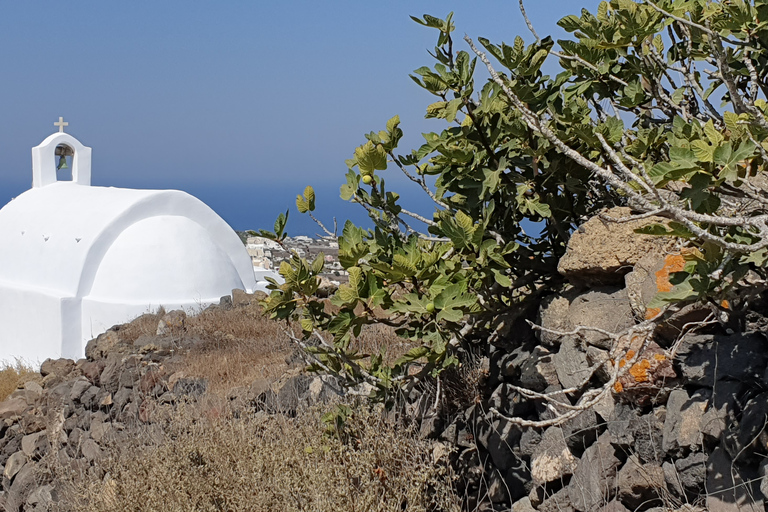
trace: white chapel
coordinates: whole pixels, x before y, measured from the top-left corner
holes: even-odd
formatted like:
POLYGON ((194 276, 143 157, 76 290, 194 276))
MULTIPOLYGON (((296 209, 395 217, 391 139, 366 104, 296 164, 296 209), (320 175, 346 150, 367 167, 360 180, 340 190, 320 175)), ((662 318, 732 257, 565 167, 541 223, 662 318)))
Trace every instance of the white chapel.
POLYGON ((251 292, 257 288, 251 260, 238 236, 222 218, 200 200, 184 192, 173 190, 141 190, 91 186, 91 150, 62 129, 68 124, 59 118, 59 130, 32 149, 33 173, 32 188, 9 202, 0 212, 0 360, 13 361, 17 357, 31 363, 51 357, 82 358, 86 342, 111 327, 159 307, 196 309, 215 303, 236 288, 251 292), (71 156, 71 181, 58 181, 56 167, 64 167, 71 156))

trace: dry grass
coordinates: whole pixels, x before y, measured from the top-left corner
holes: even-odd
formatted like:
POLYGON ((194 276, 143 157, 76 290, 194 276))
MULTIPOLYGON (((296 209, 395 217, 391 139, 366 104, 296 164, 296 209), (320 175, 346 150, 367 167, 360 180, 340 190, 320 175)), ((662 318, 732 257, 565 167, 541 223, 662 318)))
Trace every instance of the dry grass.
POLYGON ((39 383, 43 378, 37 371, 17 360, 15 364, 4 363, 0 368, 0 401, 4 400, 12 393, 26 382, 31 381, 35 381, 39 383))
POLYGON ((316 511, 341 512, 357 510, 376 511, 459 511, 460 506, 452 486, 453 476, 448 466, 433 463, 433 444, 382 420, 381 416, 358 409, 347 424, 352 436, 345 442, 323 434, 319 411, 309 411, 293 419, 279 415, 247 420, 204 420, 189 411, 178 412, 160 444, 143 445, 135 436, 134 446, 125 446, 102 464, 106 477, 93 476, 75 480, 65 471, 56 476, 62 485, 64 510, 75 512, 98 510, 104 512, 154 511, 173 512, 204 511, 316 511))
POLYGON ((171 372, 180 371, 189 376, 201 377, 208 380, 210 391, 216 394, 224 394, 233 388, 250 385, 255 379, 275 379, 285 372, 288 366, 284 360, 296 349, 282 330, 278 322, 264 317, 259 307, 255 305, 228 310, 218 309, 209 309, 186 319, 187 335, 201 339, 180 360, 168 365, 171 372))

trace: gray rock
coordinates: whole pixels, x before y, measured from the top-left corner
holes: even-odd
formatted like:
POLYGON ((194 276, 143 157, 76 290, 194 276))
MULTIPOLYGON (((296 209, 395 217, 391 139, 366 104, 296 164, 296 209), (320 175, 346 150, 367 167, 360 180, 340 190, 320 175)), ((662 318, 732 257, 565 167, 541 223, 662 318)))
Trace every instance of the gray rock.
POLYGON ((101 388, 110 393, 115 393, 119 387, 119 381, 123 363, 121 354, 114 354, 109 356, 99 379, 101 388))
MULTIPOLYGON (((545 328, 554 331, 566 332, 569 331, 570 323, 568 316, 571 301, 578 296, 579 291, 575 289, 570 289, 559 295, 552 295, 543 299, 540 306, 537 324, 545 328)), ((556 346, 560 344, 561 340, 560 336, 546 331, 537 331, 537 335, 541 343, 550 346, 556 346)))
POLYGON ((596 413, 592 410, 586 410, 573 418, 563 423, 561 427, 568 447, 572 450, 580 453, 595 441, 597 437, 598 421, 596 413))
POLYGON ((542 439, 542 434, 536 429, 528 427, 523 430, 519 443, 519 452, 521 456, 528 457, 532 456, 542 439))
POLYGON ((57 494, 54 487, 49 484, 38 487, 35 491, 30 493, 26 501, 27 507, 34 507, 35 512, 40 511, 46 511, 50 509, 53 504, 57 501, 57 494))
POLYGON ((536 346, 530 354, 530 355, 522 360, 519 365, 520 374, 519 379, 519 384, 523 387, 536 391, 542 391, 548 387, 554 385, 559 384, 559 381, 551 352, 542 346, 536 346))
POLYGON ((749 448, 758 445, 761 449, 759 450, 763 453, 768 442, 768 434, 765 430, 768 419, 768 392, 764 392, 747 401, 743 409, 741 418, 738 424, 738 429, 735 436, 728 436, 725 446, 732 457, 750 455, 754 453, 754 449, 746 453, 749 448))
POLYGON ((694 491, 702 488, 707 476, 707 464, 708 456, 701 452, 697 452, 691 454, 684 458, 675 460, 674 467, 678 476, 677 478, 680 484, 686 489, 694 491))
POLYGON ((630 512, 620 501, 616 500, 612 500, 612 501, 608 503, 603 507, 599 509, 599 512, 630 512))
POLYGON ((511 505, 510 512, 536 512, 531 503, 530 498, 524 497, 511 505))
POLYGON ((22 451, 18 451, 10 456, 7 461, 5 465, 4 472, 4 476, 10 480, 12 480, 14 477, 22 468, 27 462, 28 458, 22 451))
POLYGON ((553 360, 557 375, 560 382, 564 388, 568 388, 580 385, 589 375, 590 371, 590 366, 587 360, 585 352, 580 349, 578 342, 574 339, 569 337, 563 340, 558 353, 554 355, 553 360))
MULTIPOLYGON (((186 320, 186 313, 181 310, 174 310, 164 315, 159 322, 156 332, 156 336, 163 336, 178 335, 184 331, 186 320)), ((231 297, 227 296, 230 306, 231 308, 231 297)))
POLYGON ((752 498, 752 490, 740 475, 738 469, 732 465, 731 459, 722 448, 716 447, 707 461, 707 472, 706 487, 707 491, 706 504, 708 512, 764 512, 763 503, 756 503, 752 498))
POLYGON ((710 398, 709 392, 699 390, 691 397, 685 390, 679 389, 671 392, 667 404, 666 420, 664 425, 662 447, 665 452, 700 446, 703 440, 702 428, 702 420, 710 398))
POLYGON ((616 475, 620 462, 616 456, 608 434, 604 432, 597 441, 585 451, 577 466, 572 478, 567 488, 569 497, 573 507, 581 512, 591 512, 598 509, 600 505, 607 503, 612 499, 616 489, 616 475))
POLYGON ((88 409, 94 408, 97 404, 95 401, 96 397, 100 394, 101 390, 102 389, 96 386, 90 386, 80 397, 80 401, 83 406, 88 409))
POLYGON ((206 379, 187 377, 177 379, 173 387, 173 394, 194 397, 202 396, 207 390, 208 384, 206 379))
POLYGON ((40 370, 40 374, 44 377, 52 374, 64 377, 68 376, 71 372, 75 370, 75 362, 70 359, 52 359, 48 358, 42 364, 40 370))
MULTIPOLYGON (((560 296, 549 298, 544 300, 540 309, 539 318, 540 325, 551 330, 565 332, 571 331, 577 326, 587 326, 599 328, 614 333, 619 332, 635 324, 626 290, 612 287, 593 288, 585 293, 581 293, 576 290, 570 290, 560 296)), ((609 348, 612 340, 604 335, 594 331, 584 331, 581 335, 587 344, 593 345, 601 348, 609 348)), ((542 331, 538 333, 541 342, 548 345, 557 345, 563 341, 560 336, 542 331)))
POLYGON ((718 380, 736 380, 741 381, 758 380, 762 378, 768 359, 768 344, 761 334, 735 334, 730 336, 718 335, 708 335, 686 336, 681 343, 677 354, 682 375, 691 384, 713 387, 716 375, 718 380))
POLYGON ((81 447, 81 452, 84 458, 92 462, 101 459, 103 453, 101 449, 93 439, 89 438, 83 441, 81 447))
POLYGON ((490 455, 494 465, 501 470, 506 470, 515 465, 517 461, 517 457, 513 452, 512 447, 517 445, 521 436, 521 432, 520 427, 504 419, 499 419, 492 422, 492 428, 484 443, 483 443, 490 455))
POLYGON ((12 417, 21 415, 28 407, 26 400, 21 398, 10 398, 0 403, 0 420, 4 420, 12 417))
POLYGON ((76 379, 72 385, 69 396, 69 399, 73 401, 78 401, 85 391, 91 387, 90 381, 85 377, 80 377, 76 379))
POLYGON ((307 394, 312 377, 302 374, 294 376, 287 380, 277 393, 277 405, 281 411, 290 412, 295 412, 299 406, 300 402, 304 400, 307 394))
POLYGON ((564 487, 564 488, 543 500, 543 502, 536 508, 540 512, 575 512, 577 509, 572 505, 571 498, 568 487, 564 487))
POLYGON ((19 512, 25 503, 29 494, 37 487, 36 468, 34 463, 29 462, 18 472, 12 482, 11 486, 6 495, 6 512, 19 512))
POLYGON ((47 448, 48 442, 46 429, 36 433, 30 434, 23 437, 21 443, 22 450, 25 455, 31 458, 39 458, 42 452, 47 448))
POLYGON ((531 458, 531 474, 534 486, 541 485, 562 479, 565 475, 571 475, 576 468, 578 461, 567 446, 561 427, 550 427, 544 431, 540 442, 536 447, 531 458))
POLYGON ((34 381, 28 381, 24 383, 24 389, 31 392, 39 397, 43 395, 43 390, 42 386, 38 383, 34 381))
POLYGON ((509 495, 507 491, 507 487, 503 477, 497 469, 491 472, 489 479, 488 495, 491 502, 498 503, 509 502, 509 495))
POLYGON ((664 471, 660 465, 653 463, 642 463, 637 455, 631 455, 618 473, 617 481, 618 491, 618 499, 629 508, 634 510, 642 505, 646 506, 654 502, 661 502, 660 498, 665 495, 666 485, 664 471))
MULTIPOLYGON (((635 324, 634 318, 627 294, 625 289, 600 288, 591 290, 575 298, 571 303, 569 310, 569 321, 572 327, 581 325, 599 328, 612 333, 619 333, 635 324)), ((585 331, 582 335, 587 344, 604 349, 610 349, 613 341, 604 335, 594 331, 585 331)))
MULTIPOLYGON (((616 283, 623 283, 623 278, 641 258, 649 253, 663 253, 671 244, 670 238, 647 235, 638 235, 634 230, 650 224, 665 223, 664 219, 653 217, 621 223, 612 223, 595 216, 583 224, 569 239, 565 255, 558 262, 558 271, 572 282, 589 284, 616 283)), ((629 207, 616 207, 603 212, 608 216, 615 218, 624 218, 632 215, 629 207)))

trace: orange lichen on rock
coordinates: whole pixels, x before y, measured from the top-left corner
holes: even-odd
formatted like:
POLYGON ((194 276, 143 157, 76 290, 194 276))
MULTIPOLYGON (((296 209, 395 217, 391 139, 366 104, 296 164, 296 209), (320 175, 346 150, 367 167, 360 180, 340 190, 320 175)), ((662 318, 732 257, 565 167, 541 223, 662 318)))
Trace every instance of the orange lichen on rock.
POLYGON ((668 379, 674 379, 676 375, 671 361, 660 346, 651 340, 646 349, 639 353, 635 350, 628 350, 624 357, 618 361, 618 367, 623 368, 631 364, 631 366, 620 375, 613 387, 614 392, 621 395, 621 400, 645 406, 658 396, 658 391, 668 379), (636 362, 632 362, 634 357, 638 358, 636 362))
POLYGON ((637 383, 649 381, 648 370, 650 369, 651 365, 650 361, 646 359, 643 359, 632 366, 629 371, 630 375, 634 378, 637 383))
MULTIPOLYGON (((672 273, 683 271, 685 266, 685 259, 682 253, 666 255, 662 268, 655 273, 656 281, 656 287, 658 292, 668 292, 672 290, 674 286, 669 279, 672 273)), ((647 308, 645 318, 650 319, 655 317, 661 312, 661 308, 647 308)))

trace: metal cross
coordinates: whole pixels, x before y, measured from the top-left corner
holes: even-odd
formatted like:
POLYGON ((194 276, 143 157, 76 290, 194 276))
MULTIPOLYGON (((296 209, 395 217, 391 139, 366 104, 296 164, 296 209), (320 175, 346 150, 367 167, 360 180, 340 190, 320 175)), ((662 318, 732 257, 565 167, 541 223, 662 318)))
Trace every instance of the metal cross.
POLYGON ((69 123, 63 121, 63 117, 59 117, 59 121, 54 123, 54 126, 56 126, 59 128, 59 132, 63 133, 64 131, 64 127, 68 126, 69 123))

